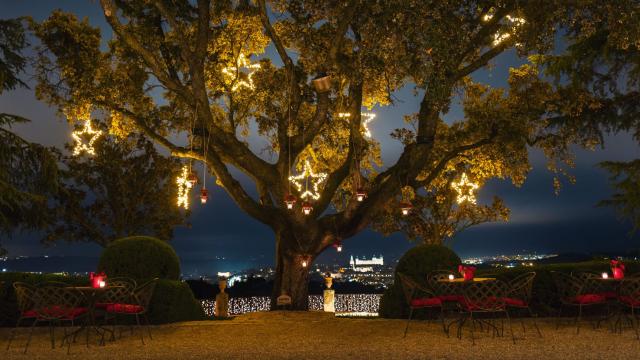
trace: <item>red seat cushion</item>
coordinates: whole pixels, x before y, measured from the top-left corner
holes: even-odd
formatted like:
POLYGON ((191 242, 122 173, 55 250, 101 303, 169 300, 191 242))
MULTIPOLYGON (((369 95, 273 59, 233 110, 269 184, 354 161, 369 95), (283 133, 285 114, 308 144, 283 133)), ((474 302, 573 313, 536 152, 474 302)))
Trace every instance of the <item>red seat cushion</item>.
POLYGON ((36 311, 32 309, 33 310, 29 310, 22 312, 21 316, 24 318, 33 318, 37 317, 37 313, 36 311))
POLYGON ((598 294, 601 295, 605 297, 605 299, 610 300, 614 300, 618 297, 616 292, 614 291, 606 291, 608 292, 603 292, 598 294))
POLYGON ((463 296, 459 295, 455 295, 451 294, 452 295, 441 295, 437 297, 443 302, 460 302, 464 300, 463 296))
POLYGON ((567 298, 568 302, 578 304, 593 304, 602 303, 606 302, 606 299, 604 295, 598 294, 582 294, 568 299, 567 298))
POLYGON ((629 296, 620 296, 618 300, 628 306, 636 308, 636 307, 640 307, 640 299, 629 296))
POLYGON ((134 314, 143 312, 145 310, 143 306, 132 304, 124 304, 116 303, 114 304, 107 304, 105 310, 110 313, 119 313, 134 314))
POLYGON ((113 303, 96 303, 95 306, 96 309, 106 309, 107 306, 113 303))
POLYGON ((22 313, 22 317, 29 318, 33 318, 37 317, 42 318, 60 318, 66 320, 72 320, 88 312, 88 308, 84 307, 79 307, 70 309, 57 305, 53 305, 40 310, 40 314, 34 309, 26 311, 22 313))
POLYGON ((523 299, 505 297, 503 300, 505 302, 507 306, 516 307, 520 307, 524 308, 528 307, 528 305, 523 299))
POLYGON ((412 307, 428 307, 441 306, 442 304, 442 300, 437 297, 431 297, 427 298, 422 298, 412 299, 411 304, 412 307))

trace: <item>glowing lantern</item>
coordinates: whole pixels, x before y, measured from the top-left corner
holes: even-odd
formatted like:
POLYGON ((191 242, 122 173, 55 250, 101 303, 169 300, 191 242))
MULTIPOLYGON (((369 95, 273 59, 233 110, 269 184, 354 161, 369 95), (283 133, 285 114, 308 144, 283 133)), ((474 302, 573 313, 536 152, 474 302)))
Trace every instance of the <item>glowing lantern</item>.
POLYGON ((191 171, 188 176, 187 180, 190 184, 191 182, 191 187, 195 186, 198 182, 198 180, 197 176, 195 172, 191 171))
POLYGON ((408 215, 411 211, 413 207, 411 203, 403 201, 403 202, 400 203, 400 207, 402 215, 404 216, 408 215))
POLYGON ((317 78, 313 79, 312 82, 314 87, 318 93, 322 93, 330 91, 331 87, 331 80, 330 76, 324 74, 320 74, 317 78))
POLYGON ((302 203, 302 210, 304 214, 305 215, 309 215, 311 212, 313 208, 310 203, 305 201, 305 202, 302 203))
POLYGON ((609 275, 608 277, 608 273, 604 272, 602 274, 602 278, 604 279, 608 279, 609 275))
POLYGON ((202 188, 204 189, 201 189, 200 199, 202 204, 206 204, 208 200, 208 190, 206 188, 202 188))
POLYGON ((358 202, 362 202, 367 196, 367 194, 365 190, 361 188, 358 188, 356 192, 356 198, 358 202))
POLYGON ((337 252, 342 252, 342 246, 341 242, 338 242, 334 244, 334 248, 335 247, 337 252))
POLYGON ((449 280, 452 281, 456 278, 455 277, 453 274, 449 274, 448 277, 449 280))
POLYGON ((98 273, 91 272, 89 276, 89 278, 91 282, 91 286, 94 288, 102 288, 106 286, 106 279, 107 277, 104 272, 98 273))
POLYGON ((292 210, 296 201, 296 197, 291 194, 287 194, 284 199, 287 209, 292 210))
POLYGON ((303 268, 306 268, 308 264, 306 260, 303 260, 301 264, 303 268))

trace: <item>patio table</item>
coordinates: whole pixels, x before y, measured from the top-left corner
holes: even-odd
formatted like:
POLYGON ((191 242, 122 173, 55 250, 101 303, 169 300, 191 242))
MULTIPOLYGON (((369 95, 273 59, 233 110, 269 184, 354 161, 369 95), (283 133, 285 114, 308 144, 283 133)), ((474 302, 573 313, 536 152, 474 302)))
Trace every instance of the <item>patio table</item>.
POLYGON ((113 339, 113 330, 97 325, 95 319, 95 309, 96 305, 105 293, 110 290, 123 287, 121 286, 107 286, 99 288, 95 288, 90 286, 76 286, 74 287, 67 287, 69 288, 82 293, 87 302, 88 322, 82 324, 80 328, 73 332, 67 334, 63 340, 62 344, 71 336, 75 337, 77 334, 86 329, 87 333, 87 347, 88 345, 88 339, 90 330, 94 331, 101 336, 100 345, 105 345, 104 336, 105 332, 110 332, 113 339))

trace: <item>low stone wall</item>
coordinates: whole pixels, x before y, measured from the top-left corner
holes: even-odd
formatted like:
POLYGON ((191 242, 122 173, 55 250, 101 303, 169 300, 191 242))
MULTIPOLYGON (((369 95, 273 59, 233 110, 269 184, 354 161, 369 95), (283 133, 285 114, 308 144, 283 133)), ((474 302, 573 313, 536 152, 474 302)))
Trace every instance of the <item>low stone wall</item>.
MULTIPOLYGON (((336 313, 376 314, 378 313, 381 294, 336 294, 335 299, 335 307, 336 313)), ((237 315, 259 311, 270 311, 270 297, 236 297, 229 300, 229 315, 237 315)), ((323 302, 322 295, 309 295, 309 310, 323 310, 323 302)), ((208 299, 200 301, 207 316, 213 316, 215 307, 215 299, 208 299)))

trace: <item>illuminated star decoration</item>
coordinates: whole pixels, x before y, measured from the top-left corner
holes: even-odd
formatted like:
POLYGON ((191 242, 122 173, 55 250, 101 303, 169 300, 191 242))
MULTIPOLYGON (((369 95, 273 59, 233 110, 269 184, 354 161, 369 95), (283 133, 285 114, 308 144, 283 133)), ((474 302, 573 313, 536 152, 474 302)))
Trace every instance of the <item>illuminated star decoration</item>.
POLYGON ((470 181, 464 172, 458 182, 452 182, 451 186, 457 193, 457 203, 460 204, 466 201, 476 205, 476 198, 474 193, 479 187, 477 184, 470 181))
POLYGON ((254 89, 254 85, 252 79, 253 74, 256 70, 260 68, 260 63, 252 64, 249 61, 242 52, 238 57, 237 61, 236 66, 232 66, 228 67, 222 69, 223 74, 230 78, 232 83, 234 84, 232 87, 232 91, 235 91, 241 87, 245 87, 252 90, 254 89), (247 80, 240 79, 238 72, 238 68, 244 68, 248 70, 247 74, 247 80))
MULTIPOLYGON (((363 132, 364 134, 367 138, 371 138, 373 136, 372 135, 368 127, 368 124, 376 117, 376 113, 360 113, 363 118, 362 124, 363 128, 363 132)), ((345 118, 350 117, 351 113, 340 113, 339 112, 338 117, 343 118, 345 118)))
MULTIPOLYGON (((518 29, 517 28, 525 24, 526 20, 523 18, 521 18, 508 15, 506 17, 507 21, 511 24, 511 31, 514 32, 518 29)), ((507 32, 502 33, 498 32, 494 34, 493 46, 496 46, 511 36, 511 33, 507 32)), ((484 15, 483 19, 485 22, 491 20, 493 17, 493 12, 488 14, 484 15)), ((516 42, 516 46, 520 46, 520 44, 516 42)))
POLYGON ((76 143, 73 151, 73 155, 76 156, 84 152, 90 155, 95 155, 95 150, 93 146, 94 142, 102 135, 102 130, 93 130, 91 124, 91 119, 85 119, 83 128, 72 132, 72 137, 76 143), (83 138, 88 138, 89 140, 87 143, 83 142, 83 138))
POLYGON ((305 187, 304 192, 301 193, 300 198, 305 199, 310 197, 315 200, 317 200, 320 198, 320 194, 318 190, 319 185, 324 181, 327 175, 326 173, 314 173, 308 160, 306 160, 303 172, 301 174, 293 176, 293 175, 288 178, 296 187, 299 193, 301 192, 303 187, 303 182, 304 180, 305 187), (306 182, 307 178, 312 184, 312 189, 311 191, 307 185, 306 187, 306 182))
POLYGON ((183 165, 181 174, 177 177, 176 181, 177 187, 177 203, 178 207, 182 207, 185 209, 189 209, 189 192, 193 185, 188 179, 189 171, 187 166, 183 165))

